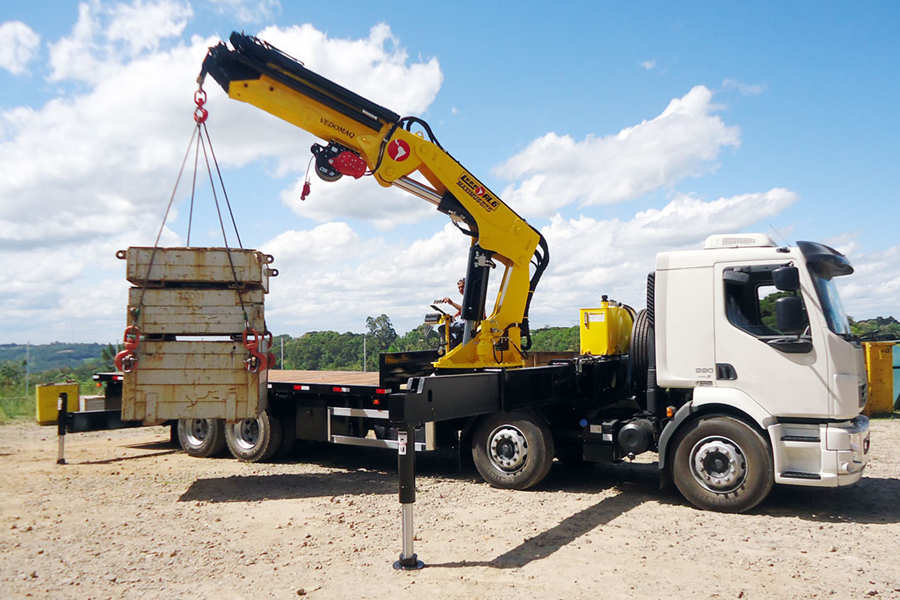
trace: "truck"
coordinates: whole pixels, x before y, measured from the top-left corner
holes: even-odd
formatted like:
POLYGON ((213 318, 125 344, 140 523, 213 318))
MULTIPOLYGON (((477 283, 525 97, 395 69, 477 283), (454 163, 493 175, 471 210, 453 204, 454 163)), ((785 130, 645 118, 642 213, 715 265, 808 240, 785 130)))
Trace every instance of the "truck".
MULTIPOLYGON (((198 81, 211 76, 231 98, 249 103, 317 136, 326 143, 312 145, 316 174, 331 183, 344 176, 371 177, 382 187, 396 186, 431 203, 471 239, 461 313, 462 336, 455 348, 447 338, 438 350, 382 354, 377 375, 269 370, 262 412, 242 419, 179 418, 176 434, 186 453, 209 457, 227 448, 243 461, 267 460, 301 440, 397 449, 404 530, 400 567, 415 568, 411 533, 415 451, 450 448, 471 459, 482 478, 494 487, 525 490, 542 482, 554 462, 617 462, 655 451, 662 484, 672 482, 690 503, 704 510, 743 512, 763 502, 775 484, 821 487, 849 486, 861 478, 869 457, 869 423, 861 413, 868 397, 863 350, 851 333, 835 281, 854 272, 846 255, 815 241, 780 246, 763 234, 719 234, 709 236, 701 250, 660 252, 647 279, 646 308, 638 312, 603 295, 595 308, 580 310, 581 351, 564 355, 530 354, 529 306, 550 258, 546 239, 442 148, 429 125, 418 117, 402 117, 307 69, 303 64, 258 38, 238 33, 209 50, 198 81), (487 304, 488 281, 496 269, 501 277, 492 309, 487 304)), ((116 396, 121 377, 106 373, 107 395, 116 396)))

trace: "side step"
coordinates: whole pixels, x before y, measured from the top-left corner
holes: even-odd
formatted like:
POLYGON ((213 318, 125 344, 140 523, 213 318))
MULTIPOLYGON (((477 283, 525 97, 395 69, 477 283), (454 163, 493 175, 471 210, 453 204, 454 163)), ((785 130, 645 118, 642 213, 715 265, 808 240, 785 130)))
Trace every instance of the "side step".
POLYGON ((792 471, 788 471, 781 473, 781 477, 786 478, 808 480, 821 480, 821 475, 816 473, 811 473, 792 471))
MULTIPOLYGON (((383 448, 398 449, 398 440, 363 438, 350 436, 332 435, 330 442, 337 444, 383 448)), ((415 442, 415 451, 422 452, 426 450, 426 444, 423 442, 415 442)))

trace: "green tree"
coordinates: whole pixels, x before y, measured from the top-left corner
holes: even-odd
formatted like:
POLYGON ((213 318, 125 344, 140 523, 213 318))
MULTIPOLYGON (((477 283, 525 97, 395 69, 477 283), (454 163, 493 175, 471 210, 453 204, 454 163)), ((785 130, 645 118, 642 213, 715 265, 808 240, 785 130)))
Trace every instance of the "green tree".
POLYGON ((867 341, 887 341, 900 340, 900 323, 894 317, 877 317, 873 319, 857 321, 849 317, 849 320, 851 328, 851 332, 867 341))
POLYGON ((577 352, 580 348, 580 334, 578 325, 570 327, 543 327, 532 331, 532 344, 531 351, 538 352, 577 352))
POLYGON ((379 355, 383 352, 387 352, 391 345, 399 338, 392 325, 389 317, 385 314, 382 314, 377 317, 368 317, 366 321, 367 330, 365 348, 367 370, 377 370, 379 366, 379 355))
POLYGON ((108 344, 101 350, 100 359, 102 366, 105 370, 112 370, 116 369, 114 361, 118 352, 125 348, 120 344, 112 345, 114 344, 108 344))
POLYGON ((391 352, 405 352, 437 349, 440 340, 439 335, 432 325, 423 324, 410 331, 404 335, 397 338, 387 350, 391 352))
POLYGON ((0 388, 10 391, 24 385, 25 373, 24 361, 7 360, 0 363, 0 388))

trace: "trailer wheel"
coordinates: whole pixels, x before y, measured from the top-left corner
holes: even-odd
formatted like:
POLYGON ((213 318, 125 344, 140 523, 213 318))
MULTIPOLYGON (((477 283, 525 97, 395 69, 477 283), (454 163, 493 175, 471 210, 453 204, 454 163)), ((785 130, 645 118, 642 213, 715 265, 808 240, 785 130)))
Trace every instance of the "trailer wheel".
POLYGON ((685 430, 677 436, 672 467, 673 477, 677 487, 686 499, 701 509, 723 512, 742 512, 752 509, 766 498, 772 488, 774 480, 774 470, 773 461, 768 443, 760 433, 742 421, 730 417, 718 416, 698 420, 687 425, 685 430))
POLYGON ((544 479, 552 465, 554 454, 554 444, 550 430, 532 415, 525 412, 514 412, 510 413, 499 413, 483 418, 476 427, 472 440, 472 455, 477 470, 490 485, 498 488, 524 490, 534 486, 544 479))
POLYGON ((243 462, 260 462, 270 460, 279 449, 283 436, 282 424, 280 420, 272 416, 268 411, 263 411, 256 419, 244 419, 225 427, 225 438, 228 448, 234 457, 243 462))
POLYGON ((190 456, 204 458, 211 457, 221 454, 226 446, 226 442, 223 421, 216 419, 180 419, 177 423, 177 436, 178 442, 183 451, 190 456))

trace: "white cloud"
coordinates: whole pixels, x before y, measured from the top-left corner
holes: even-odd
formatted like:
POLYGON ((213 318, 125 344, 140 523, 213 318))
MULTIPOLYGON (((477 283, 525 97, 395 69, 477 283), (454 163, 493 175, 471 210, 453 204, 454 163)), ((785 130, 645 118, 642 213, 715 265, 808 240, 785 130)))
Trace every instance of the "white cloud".
MULTIPOLYGON (((5 184, 0 193, 0 246, 11 243, 58 243, 85 235, 106 235, 127 229, 147 237, 154 227, 146 223, 148 213, 158 219, 171 191, 192 124, 194 82, 207 48, 217 40, 194 38, 189 46, 179 43, 168 50, 147 52, 135 57, 103 58, 105 68, 116 72, 115 76, 97 81, 86 94, 58 97, 40 109, 24 108, 0 113, 0 174, 5 184)), ((305 170, 311 136, 250 106, 225 100, 219 87, 207 85, 210 93, 210 126, 220 164, 240 166, 264 157, 280 159, 278 171, 305 170)), ((424 108, 435 97, 441 71, 434 62, 435 76, 424 84, 404 61, 405 54, 382 53, 371 63, 382 68, 401 91, 395 104, 412 103, 424 108)), ((109 39, 109 32, 98 32, 93 15, 99 11, 97 4, 82 4, 79 21, 68 40, 109 39)), ((279 38, 316 49, 315 40, 328 45, 326 38, 309 27, 283 32, 279 38)), ((373 202, 374 209, 356 216, 383 220, 392 207, 398 206, 393 194, 390 200, 373 202)), ((346 192, 337 191, 336 215, 347 211, 346 192)), ((56 44, 58 66, 78 61, 58 58, 61 46, 56 44)), ((314 213, 321 220, 326 220, 327 205, 314 213)), ((353 44, 347 41, 333 52, 352 50, 353 44)), ((91 44, 79 44, 75 53, 87 51, 91 44)), ((363 46, 382 43, 372 38, 361 42, 363 46)), ((354 69, 344 74, 351 82, 356 75, 354 69)), ((102 48, 91 56, 104 55, 102 48)))
POLYGON ((335 219, 352 219, 370 221, 379 230, 389 230, 399 225, 416 223, 438 214, 434 206, 395 188, 384 189, 367 177, 356 180, 345 176, 338 182, 325 182, 312 175, 311 180, 311 193, 305 201, 300 200, 304 179, 298 179, 293 186, 281 193, 282 202, 289 207, 296 215, 322 222, 326 222, 335 219))
POLYGON ((25 74, 28 66, 36 57, 40 47, 40 36, 27 25, 19 21, 8 21, 0 24, 0 40, 4 40, 0 48, 0 67, 15 75, 25 74))
POLYGON ((281 5, 279 0, 207 0, 219 14, 223 14, 232 16, 242 23, 257 23, 272 20, 281 13, 281 5))
POLYGON ((387 24, 381 23, 371 28, 368 38, 355 40, 329 37, 309 24, 285 28, 269 27, 258 33, 260 37, 288 54, 301 60, 307 67, 352 90, 358 94, 390 109, 402 116, 423 114, 434 99, 443 81, 443 76, 436 58, 409 63, 409 57, 387 24))
MULTIPOLYGON (((94 1, 80 4, 78 21, 69 34, 49 46, 51 79, 78 82, 75 93, 64 85, 46 105, 0 111, 0 241, 4 280, 12 281, 0 295, 0 329, 5 339, 25 340, 17 334, 25 322, 47 324, 42 337, 72 330, 66 315, 96 306, 97 332, 78 333, 79 339, 102 339, 108 323, 123 323, 125 301, 118 297, 115 315, 106 316, 104 302, 73 303, 72 298, 95 298, 104 270, 119 267, 112 255, 116 249, 153 243, 191 132, 195 81, 208 47, 218 42, 215 38, 180 39, 190 13, 187 4, 166 2, 107 5, 94 1), (125 41, 135 22, 149 22, 165 44, 140 36, 125 41)), ((354 65, 354 58, 336 55, 364 51, 367 66, 382 73, 393 85, 379 96, 389 108, 424 111, 439 89, 442 74, 436 60, 412 64, 387 27, 376 27, 367 39, 335 41, 310 27, 266 30, 290 47, 308 48, 312 56, 325 57, 326 76, 340 76, 347 86, 356 89, 374 85, 370 75, 354 65)), ((267 159, 277 174, 305 173, 312 136, 253 107, 226 99, 223 91, 209 79, 209 125, 220 165, 227 168, 267 159)), ((429 216, 389 190, 373 201, 373 209, 352 215, 388 228, 391 209, 410 213, 401 222, 429 216)), ((349 213, 347 192, 337 189, 329 196, 323 183, 312 198, 333 199, 335 214, 349 213)), ((324 204, 313 213, 313 218, 329 220, 324 204)), ((183 238, 169 233, 163 243, 183 243, 183 238)), ((182 230, 177 208, 168 221, 182 230)), ((183 200, 191 188, 183 182, 178 200, 183 200)), ((119 271, 109 273, 110 278, 123 281, 119 271)))
POLYGON ((112 79, 129 60, 146 51, 156 52, 164 40, 180 37, 193 14, 190 5, 172 0, 159 0, 152 2, 137 0, 131 5, 119 4, 106 5, 98 0, 79 3, 79 17, 70 35, 50 44, 50 81, 71 80, 97 84, 112 79))
POLYGON ((557 214, 542 231, 551 249, 551 264, 540 285, 533 304, 533 324, 562 323, 577 319, 577 308, 595 305, 603 294, 638 308, 643 305, 646 275, 655 268, 655 254, 660 251, 702 247, 703 240, 710 234, 743 231, 764 219, 778 214, 797 200, 796 193, 780 188, 766 192, 745 194, 711 201, 704 201, 694 197, 681 195, 661 208, 639 212, 630 220, 599 220, 583 216, 576 219, 565 219, 557 214))
MULTIPOLYGON (((407 331, 417 325, 432 299, 455 294, 453 282, 464 273, 468 239, 449 224, 431 237, 412 241, 392 238, 364 238, 343 222, 322 224, 309 231, 289 231, 264 244, 263 249, 274 256, 280 275, 273 281, 267 303, 270 325, 294 334, 315 328, 361 331, 366 316, 388 313, 398 331, 407 331)), ((532 325, 567 324, 577 319, 577 308, 596 304, 603 293, 638 307, 644 302, 645 275, 654 268, 654 255, 661 250, 699 248, 706 237, 714 232, 741 231, 778 213, 797 200, 795 193, 777 188, 769 191, 707 201, 687 196, 678 197, 660 209, 642 211, 628 221, 554 217, 543 231, 551 250, 551 264, 540 285, 532 307, 532 325)), ((500 272, 491 275, 497 284, 500 272)))
POLYGON ((116 4, 109 11, 111 20, 106 31, 106 37, 112 42, 125 42, 133 54, 146 50, 156 51, 162 39, 181 36, 193 13, 190 5, 168 0, 160 0, 156 2, 145 2, 137 0, 133 5, 116 4))
POLYGON ((705 86, 697 86, 681 98, 673 99, 662 113, 653 119, 606 137, 587 136, 583 141, 575 141, 571 136, 549 133, 531 142, 527 148, 496 168, 496 175, 511 180, 522 180, 507 187, 501 196, 523 214, 534 216, 548 216, 568 205, 576 202, 583 206, 610 204, 635 198, 661 187, 671 186, 687 177, 700 175, 717 169, 716 159, 725 147, 739 147, 740 131, 736 126, 727 126, 714 112, 716 106, 712 104, 712 93, 705 86))
POLYGON ((765 92, 767 88, 766 84, 747 84, 735 79, 725 79, 722 84, 723 89, 732 89, 745 96, 754 96, 759 95, 765 92))
POLYGON ((656 66, 657 62, 656 58, 651 60, 647 60, 640 63, 639 64, 643 69, 648 70, 653 70, 656 66))
POLYGON ((850 276, 838 278, 837 281, 844 306, 847 313, 857 319, 864 319, 879 316, 898 316, 900 305, 897 300, 900 296, 900 245, 882 251, 867 253, 857 252, 859 246, 853 243, 846 253, 856 271, 850 276))
POLYGON ((464 273, 468 239, 449 224, 432 236, 410 242, 403 239, 363 238, 343 222, 320 225, 309 231, 290 231, 275 238, 261 247, 276 258, 274 264, 280 274, 271 284, 266 308, 269 325, 293 334, 318 328, 325 329, 362 331, 367 316, 389 314, 397 331, 407 331, 421 324, 421 319, 432 300, 455 292, 454 281, 464 273))

